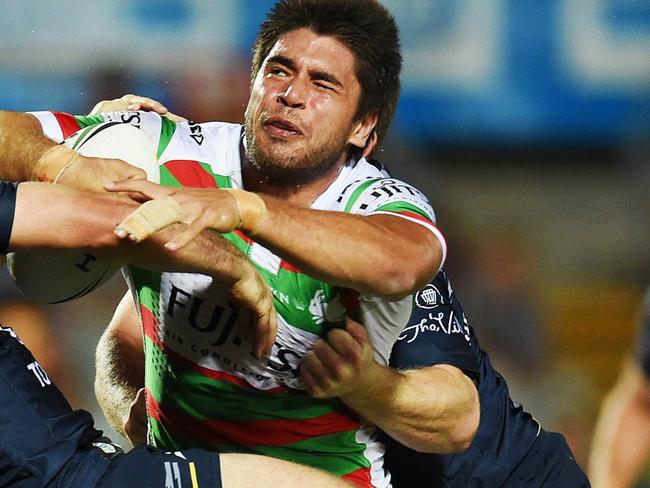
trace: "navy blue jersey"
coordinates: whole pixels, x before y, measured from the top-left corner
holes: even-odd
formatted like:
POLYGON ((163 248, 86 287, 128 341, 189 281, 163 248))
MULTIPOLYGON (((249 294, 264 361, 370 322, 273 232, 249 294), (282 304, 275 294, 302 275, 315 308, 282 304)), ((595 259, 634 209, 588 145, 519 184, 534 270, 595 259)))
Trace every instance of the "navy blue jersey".
POLYGON ((647 378, 650 378, 650 288, 648 288, 645 294, 643 302, 642 311, 641 322, 638 339, 636 343, 636 359, 641 369, 647 378))
POLYGON ((0 485, 21 488, 40 488, 44 487, 79 488, 204 487, 221 488, 219 454, 197 449, 174 452, 166 452, 150 447, 140 447, 126 453, 95 429, 90 414, 81 410, 73 410, 43 369, 11 329, 0 326, 0 485))
POLYGON ((479 393, 481 413, 479 428, 470 448, 461 454, 448 455, 422 454, 402 446, 391 439, 387 439, 386 462, 396 488, 405 488, 422 486, 463 487, 567 486, 576 487, 588 486, 588 481, 573 459, 570 451, 561 435, 544 432, 531 416, 511 400, 506 381, 492 366, 488 355, 481 348, 452 290, 447 274, 442 270, 432 281, 416 294, 414 308, 410 320, 394 347, 390 365, 401 370, 438 364, 449 364, 459 368, 475 381, 479 393))
POLYGON ((16 185, 11 183, 0 181, 0 253, 6 253, 9 245, 9 241, 12 229, 15 211, 16 197, 16 185))

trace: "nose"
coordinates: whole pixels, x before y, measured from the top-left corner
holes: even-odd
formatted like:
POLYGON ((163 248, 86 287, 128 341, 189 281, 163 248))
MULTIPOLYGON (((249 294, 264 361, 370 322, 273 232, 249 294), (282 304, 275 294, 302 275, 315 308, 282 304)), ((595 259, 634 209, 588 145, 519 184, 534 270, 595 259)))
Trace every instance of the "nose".
POLYGON ((299 80, 295 79, 288 83, 287 83, 283 90, 281 90, 277 97, 277 101, 283 105, 292 108, 304 108, 306 103, 305 99, 306 97, 306 92, 299 80))

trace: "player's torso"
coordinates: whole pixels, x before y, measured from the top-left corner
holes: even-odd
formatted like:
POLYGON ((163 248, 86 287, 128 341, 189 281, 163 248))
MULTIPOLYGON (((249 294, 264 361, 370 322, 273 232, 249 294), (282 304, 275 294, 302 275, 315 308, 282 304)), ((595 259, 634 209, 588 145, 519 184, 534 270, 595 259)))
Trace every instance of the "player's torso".
MULTIPOLYGON (((343 326, 347 304, 359 304, 355 294, 311 277, 236 230, 225 235, 226 239, 247 255, 272 290, 278 319, 277 337, 269 358, 261 360, 254 357, 251 346, 239 336, 240 311, 228 298, 228 291, 207 276, 181 273, 153 273, 132 268, 129 278, 141 306, 145 334, 146 374, 153 439, 159 445, 182 447, 192 444, 219 450, 248 449, 318 466, 344 475, 360 471, 370 477, 371 463, 382 455, 369 430, 337 400, 316 400, 300 390, 299 365, 314 343, 332 327, 343 326), (180 432, 172 427, 179 422, 196 424, 195 428, 180 432), (330 465, 323 458, 340 459, 330 465)), ((212 123, 203 125, 180 124, 159 148, 161 184, 171 186, 242 188, 240 154, 240 126, 212 123)), ((345 188, 354 181, 382 177, 378 170, 369 165, 359 168, 345 168, 338 180, 315 203, 316 208, 345 211, 349 201, 341 196, 345 188)), ((394 305, 392 323, 403 323, 411 309, 406 302, 394 305)))

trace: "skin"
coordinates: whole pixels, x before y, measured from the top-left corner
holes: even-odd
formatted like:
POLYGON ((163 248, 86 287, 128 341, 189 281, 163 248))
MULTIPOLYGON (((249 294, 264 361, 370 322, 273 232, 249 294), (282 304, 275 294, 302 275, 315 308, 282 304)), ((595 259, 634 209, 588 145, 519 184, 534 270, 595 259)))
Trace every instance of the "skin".
POLYGON ((589 477, 594 488, 626 488, 633 487, 641 474, 650 456, 650 381, 630 357, 625 363, 621 374, 617 382, 604 398, 594 433, 589 464, 589 477))

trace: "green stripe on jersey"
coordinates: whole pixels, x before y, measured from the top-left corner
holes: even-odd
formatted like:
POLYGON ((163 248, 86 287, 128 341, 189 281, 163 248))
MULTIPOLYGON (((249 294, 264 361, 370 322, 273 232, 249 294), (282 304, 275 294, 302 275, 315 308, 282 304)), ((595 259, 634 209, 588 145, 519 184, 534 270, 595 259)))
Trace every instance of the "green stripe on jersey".
POLYGON ((347 202, 345 207, 344 212, 348 213, 356 201, 363 192, 371 185, 382 178, 373 178, 361 184, 355 189, 350 197, 347 202))
POLYGON ((371 463, 364 457, 365 445, 356 442, 356 431, 325 435, 283 446, 259 446, 255 448, 255 452, 261 454, 283 459, 319 468, 339 476, 344 475, 359 469, 369 467, 371 463))
MULTIPOLYGON (((158 367, 146 368, 146 384, 155 400, 164 408, 180 410, 200 421, 204 419, 216 419, 228 421, 244 421, 290 419, 309 419, 329 414, 341 408, 341 403, 338 399, 316 400, 301 390, 289 390, 273 393, 242 387, 224 380, 218 380, 203 375, 199 372, 186 369, 169 355, 166 358, 166 367, 159 369, 158 367)), ((150 338, 145 336, 145 349, 156 357, 161 357, 165 354, 158 348, 150 338)))
POLYGON ((167 168, 163 164, 160 167, 160 184, 164 186, 173 187, 177 187, 182 186, 181 184, 167 168))
POLYGON ((174 133, 176 129, 176 123, 170 120, 166 117, 162 116, 161 119, 161 130, 158 149, 157 152, 157 158, 159 159, 171 140, 174 133))
POLYGON ((81 128, 83 128, 91 126, 96 125, 105 121, 103 115, 88 115, 84 116, 73 116, 81 128))
POLYGON ((426 213, 425 211, 418 207, 409 203, 401 201, 394 202, 388 203, 377 208, 375 211, 400 212, 409 212, 414 213, 428 220, 432 221, 432 216, 426 213))

